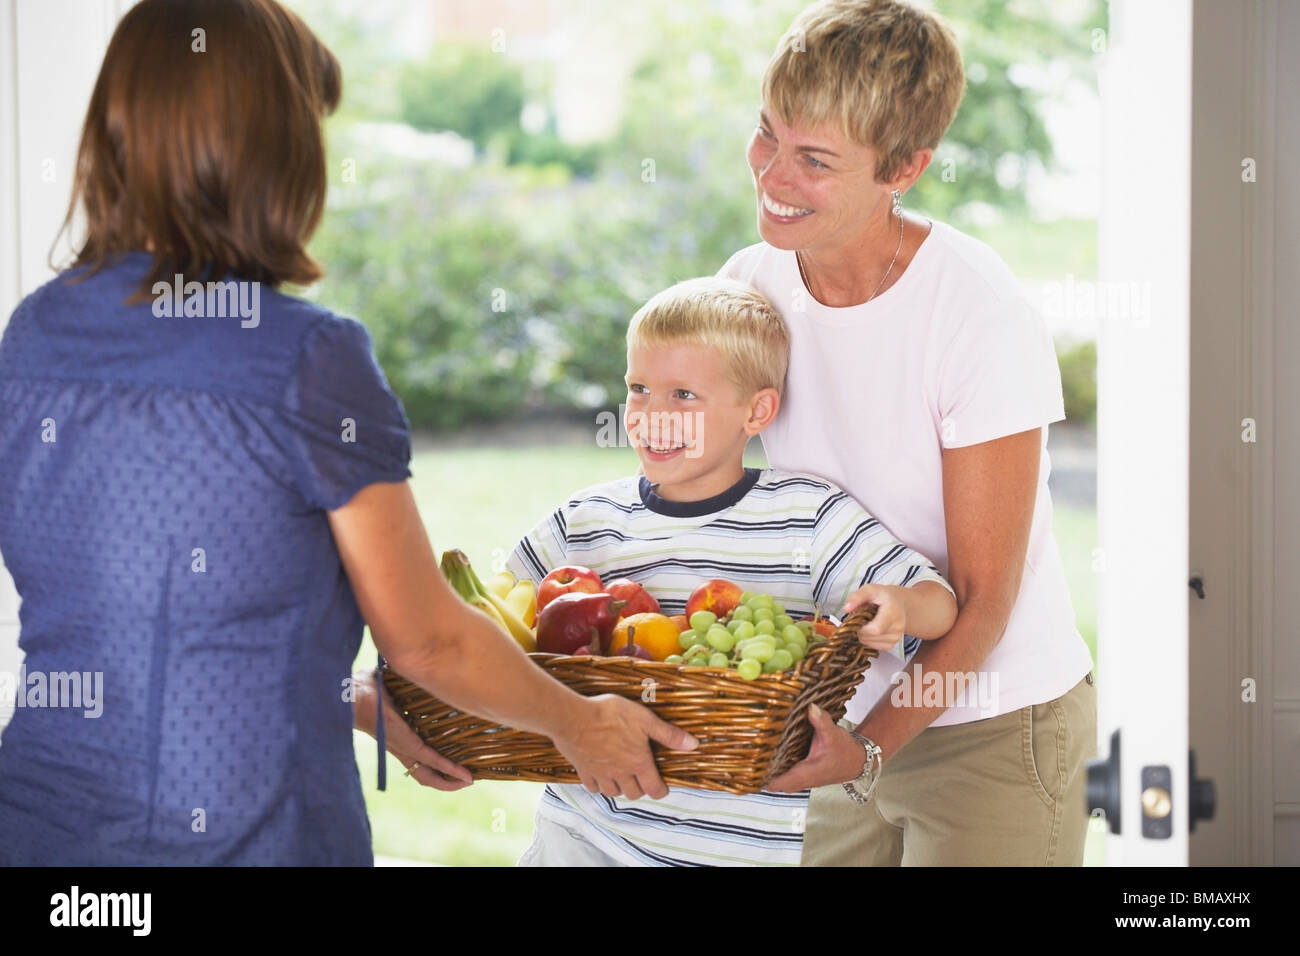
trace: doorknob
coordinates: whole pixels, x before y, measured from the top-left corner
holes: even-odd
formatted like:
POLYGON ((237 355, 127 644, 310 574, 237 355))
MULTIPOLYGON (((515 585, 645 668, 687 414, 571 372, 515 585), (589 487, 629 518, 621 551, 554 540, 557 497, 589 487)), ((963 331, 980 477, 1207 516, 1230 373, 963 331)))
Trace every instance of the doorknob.
POLYGON ((1106 759, 1091 759, 1087 763, 1086 797, 1090 816, 1099 809, 1106 820, 1111 833, 1120 834, 1120 733, 1117 728, 1111 735, 1109 744, 1110 754, 1106 759))
POLYGON ((1214 816, 1216 801, 1216 790, 1213 780, 1208 778, 1198 779, 1196 775, 1196 760, 1194 751, 1189 751, 1189 832, 1195 832, 1197 820, 1211 820, 1214 816))
MULTIPOLYGON (((1108 758, 1087 761, 1086 800, 1090 817, 1099 811, 1107 819, 1109 831, 1118 835, 1121 831, 1120 754, 1120 732, 1117 728, 1110 737, 1108 758)), ((1155 839, 1167 838, 1171 835, 1173 802, 1171 782, 1167 767, 1144 767, 1140 776, 1143 789, 1140 801, 1143 813, 1142 830, 1144 836, 1155 839)), ((1213 819, 1216 803, 1216 788, 1212 779, 1197 777, 1195 752, 1189 749, 1188 796, 1188 832, 1194 832, 1198 821, 1213 819)))

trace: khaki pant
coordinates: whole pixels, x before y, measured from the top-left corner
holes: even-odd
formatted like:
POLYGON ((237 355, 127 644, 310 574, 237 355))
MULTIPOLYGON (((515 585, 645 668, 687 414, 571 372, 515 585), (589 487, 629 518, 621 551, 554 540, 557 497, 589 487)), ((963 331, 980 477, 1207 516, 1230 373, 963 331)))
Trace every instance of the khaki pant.
POLYGON ((1096 689, 1090 673, 1071 690, 1057 699, 983 720, 927 729, 885 762, 871 802, 864 806, 854 803, 839 784, 814 789, 808 810, 802 866, 995 865, 1081 866, 1088 821, 1085 762, 1096 754, 1096 689))

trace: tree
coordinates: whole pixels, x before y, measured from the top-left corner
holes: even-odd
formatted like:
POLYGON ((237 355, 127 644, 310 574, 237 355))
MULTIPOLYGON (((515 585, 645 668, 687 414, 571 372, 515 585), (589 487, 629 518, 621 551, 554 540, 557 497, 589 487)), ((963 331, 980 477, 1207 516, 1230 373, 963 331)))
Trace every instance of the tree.
POLYGON ((472 141, 481 153, 492 139, 499 135, 509 138, 517 133, 525 100, 525 89, 521 71, 503 56, 483 46, 455 44, 437 45, 429 60, 405 65, 400 77, 401 113, 404 121, 419 130, 450 130, 472 141))

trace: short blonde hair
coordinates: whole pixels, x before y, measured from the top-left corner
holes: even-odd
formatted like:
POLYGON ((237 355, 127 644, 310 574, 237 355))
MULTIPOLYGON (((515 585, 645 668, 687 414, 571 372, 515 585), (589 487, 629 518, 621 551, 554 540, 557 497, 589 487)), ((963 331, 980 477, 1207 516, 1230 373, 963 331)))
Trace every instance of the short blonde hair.
POLYGON ((721 355, 728 379, 736 386, 743 400, 763 388, 772 387, 783 396, 790 346, 789 330, 779 312, 766 298, 744 282, 718 277, 688 279, 659 292, 637 311, 628 326, 627 343, 629 348, 692 344, 715 350, 721 355))
POLYGON ((801 11, 780 41, 763 77, 763 101, 786 123, 800 121, 815 125, 837 122, 847 139, 878 151, 876 182, 890 182, 917 149, 936 148, 955 116, 964 93, 965 76, 960 52, 952 29, 938 15, 898 0, 825 0, 801 11))

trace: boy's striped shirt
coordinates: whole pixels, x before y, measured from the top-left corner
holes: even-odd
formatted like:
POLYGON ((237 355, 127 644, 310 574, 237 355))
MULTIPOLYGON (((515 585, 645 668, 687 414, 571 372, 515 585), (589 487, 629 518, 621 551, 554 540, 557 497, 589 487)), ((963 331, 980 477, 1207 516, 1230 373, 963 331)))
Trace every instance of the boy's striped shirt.
MULTIPOLYGON (((749 468, 739 482, 722 494, 701 502, 674 502, 659 498, 643 475, 583 488, 543 520, 517 545, 506 566, 518 576, 538 582, 555 567, 577 564, 591 569, 607 582, 624 576, 642 584, 669 615, 682 613, 690 594, 707 579, 723 578, 751 591, 771 594, 794 617, 811 615, 815 609, 838 616, 849 593, 864 582, 906 586, 930 579, 952 590, 928 559, 900 543, 853 499, 829 481, 808 474, 749 468)), ((550 785, 537 813, 573 830, 611 856, 631 864, 667 865, 798 864, 808 793, 738 795, 674 787, 664 800, 612 798, 590 793, 580 785, 550 785)), ((904 640, 904 659, 920 644, 910 636, 904 640)))

